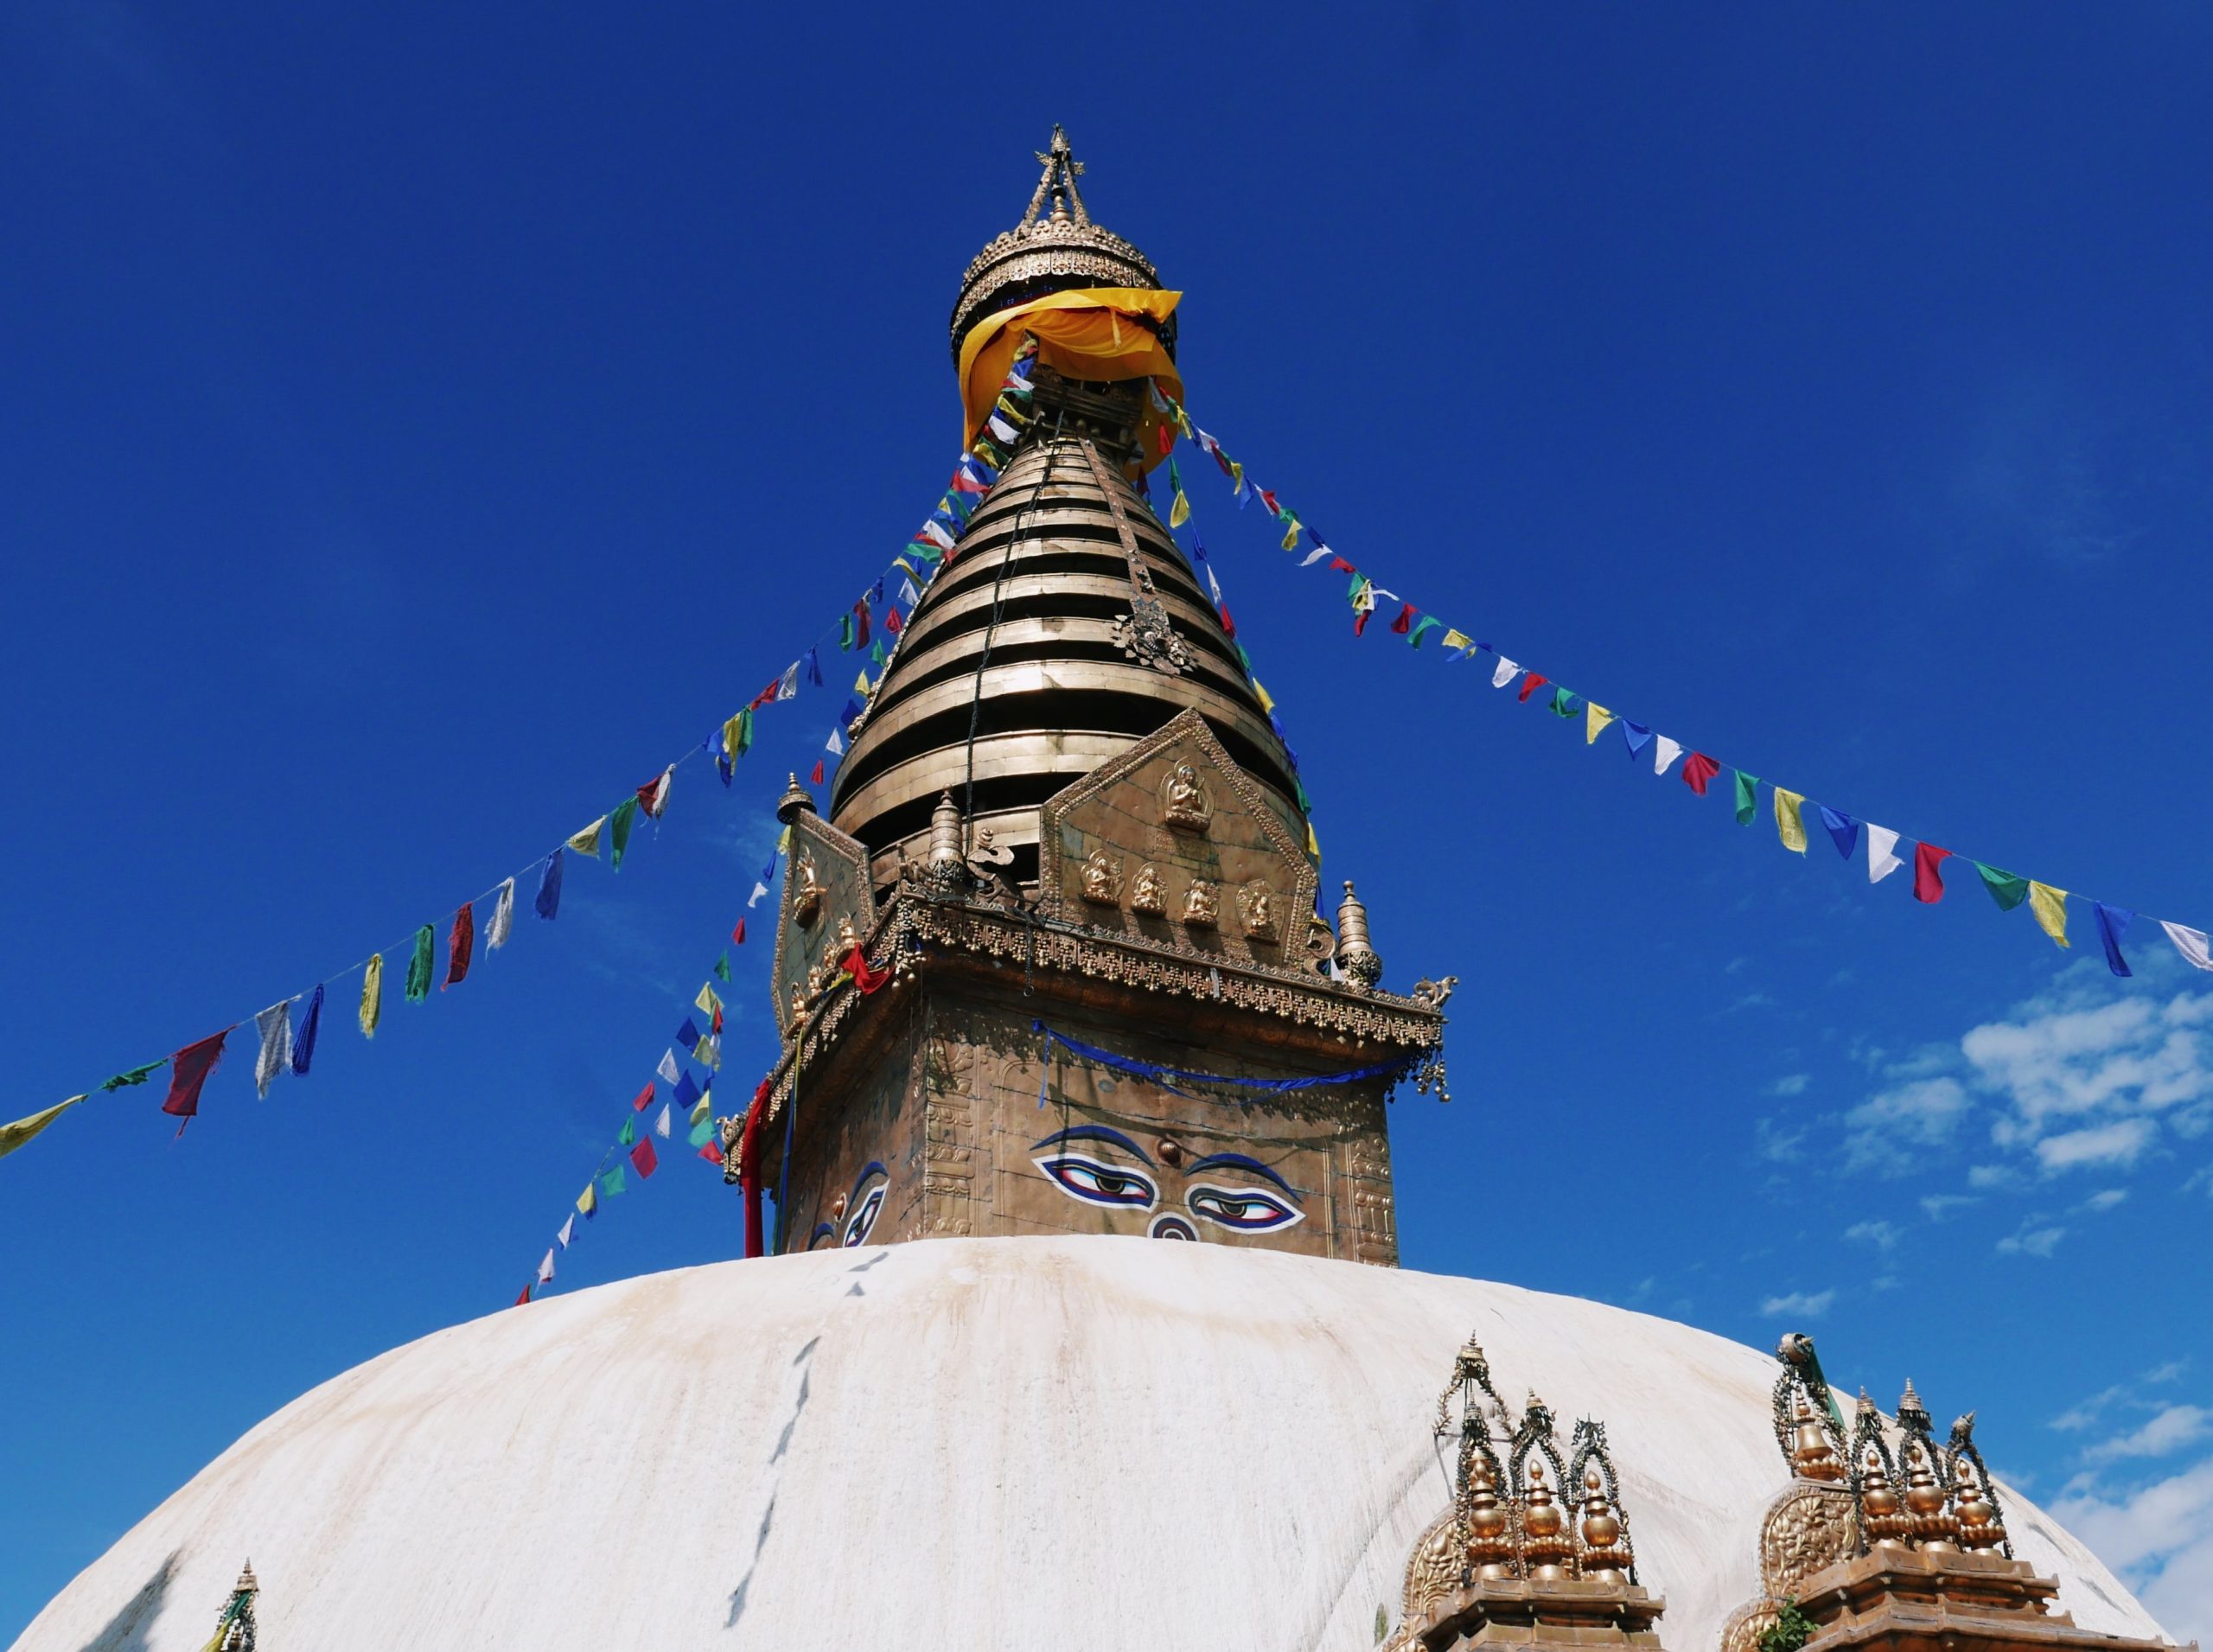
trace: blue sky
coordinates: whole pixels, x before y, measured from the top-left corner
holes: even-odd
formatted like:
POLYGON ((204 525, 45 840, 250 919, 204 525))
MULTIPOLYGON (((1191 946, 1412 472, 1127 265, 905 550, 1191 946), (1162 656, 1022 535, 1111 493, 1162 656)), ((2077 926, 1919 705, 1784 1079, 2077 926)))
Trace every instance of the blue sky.
MULTIPOLYGON (((873 577, 941 487, 959 436, 944 319, 966 258, 1019 213, 1055 118, 1087 162, 1090 203, 1184 291, 1182 360, 1193 415, 1380 582, 1620 712, 1862 818, 2138 910, 2131 983, 2105 973, 2080 905, 2068 954, 1954 871, 1941 906, 1753 828, 1428 649, 1350 634, 1341 577, 1304 573, 1193 463, 1196 522, 1304 762, 1330 877, 1359 878, 1391 983, 1453 972, 1451 1106, 1407 1097, 1393 1113, 1406 1262, 1608 1299, 1762 1344, 1808 1329, 1840 1381, 1979 1413, 1986 1451, 2124 1566, 2178 1636, 2213 1630, 2213 1350, 2197 1266, 2213 1227, 2213 998, 2150 922, 2213 922, 2197 713, 2207 690, 2209 22, 2196 8, 1421 9, 1351 28, 1340 10, 1127 8, 1062 35, 899 11, 507 12, 406 6, 160 10, 107 3, 0 12, 3 531, 4 994, 16 1037, 12 1118, 185 1043, 446 915, 691 748, 873 577)), ((811 762, 838 703, 821 696, 777 711, 727 794, 692 767, 621 874, 572 866, 564 911, 363 1045, 337 998, 314 1074, 259 1102, 235 1053, 181 1141, 140 1090, 87 1104, 0 1169, 0 1403, 41 1421, 0 1445, 0 1631, 11 1629, 195 1469, 269 1412, 364 1357, 513 1299, 743 907, 785 769, 811 762)), ((567 1253, 560 1289, 734 1253, 740 1212, 708 1167, 678 1158, 567 1253)), ((732 1081, 768 1056, 759 944, 737 955, 732 1081)))

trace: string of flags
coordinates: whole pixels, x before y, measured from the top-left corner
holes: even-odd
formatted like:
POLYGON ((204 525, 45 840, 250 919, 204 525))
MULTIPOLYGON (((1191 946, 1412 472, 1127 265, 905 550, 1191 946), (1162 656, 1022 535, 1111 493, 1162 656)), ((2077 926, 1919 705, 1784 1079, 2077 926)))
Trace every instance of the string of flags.
MULTIPOLYGON (((825 743, 826 755, 842 756, 845 730, 861 714, 946 549, 934 536, 919 534, 842 616, 750 700, 692 748, 530 864, 453 909, 442 947, 437 924, 424 923, 400 945, 382 948, 283 1000, 156 1060, 122 1068, 93 1088, 0 1126, 0 1158, 29 1144, 72 1109, 93 1097, 143 1086, 166 1067, 170 1079, 160 1110, 179 1119, 179 1135, 198 1113, 202 1093, 241 1027, 252 1022, 256 1093, 265 1100, 279 1076, 308 1077, 318 1052, 326 1005, 333 987, 360 975, 354 1020, 363 1038, 373 1039, 385 1013, 387 954, 406 959, 402 998, 415 1005, 463 983, 482 956, 506 947, 513 935, 518 895, 527 885, 531 909, 541 922, 558 918, 569 858, 602 859, 619 872, 641 817, 658 825, 666 813, 677 771, 696 756, 710 757, 725 789, 753 742, 756 713, 799 697, 802 686, 825 686, 821 654, 834 634, 840 651, 865 656, 851 692, 825 743)), ((995 482, 1004 456, 981 442, 979 452, 963 452, 932 521, 960 520, 995 482)), ((1009 373, 1006 401, 1013 416, 1027 418, 1029 361, 1009 373)), ((789 835, 788 830, 756 884, 749 907, 765 895, 789 835)), ((813 773, 820 784, 825 766, 819 759, 813 773)))
MULTIPOLYGON (((1843 859, 1862 858, 1870 883, 1878 884, 1910 863, 1914 898, 1929 905, 1944 898, 1944 863, 1963 859, 2001 911, 2025 905, 2041 930, 2061 947, 2070 947, 2070 902, 2086 905, 2111 973, 2124 978, 2133 973, 2121 946, 2138 914, 2128 909, 2023 876, 1872 822, 1737 768, 1582 695, 1387 589, 1339 552, 1274 492, 1258 484, 1211 434, 1201 429, 1155 383, 1151 395, 1166 417, 1160 428, 1164 452, 1171 450, 1179 433, 1215 462, 1241 510, 1256 500, 1284 530, 1280 547, 1289 554, 1307 547, 1298 565, 1343 575, 1355 636, 1364 635, 1375 615, 1397 609, 1386 628, 1417 650, 1434 635, 1440 654, 1452 661, 1487 656, 1492 687, 1514 690, 1517 704, 1536 698, 1562 721, 1579 721, 1588 747, 1614 730, 1633 762, 1649 752, 1655 775, 1678 774, 1691 793, 1704 798, 1726 768, 1736 822, 1749 826, 1758 818, 1762 788, 1781 844, 1787 852, 1807 854, 1808 809, 1843 859)), ((2213 943, 2204 930, 2164 919, 2153 921, 2187 964, 2213 973, 2213 943)), ((1170 526, 1179 526, 1190 519, 1190 504, 1171 457, 1170 526)), ((1272 705, 1254 682, 1273 719, 1272 705)), ((1206 570, 1219 607, 1221 593, 1206 570)))

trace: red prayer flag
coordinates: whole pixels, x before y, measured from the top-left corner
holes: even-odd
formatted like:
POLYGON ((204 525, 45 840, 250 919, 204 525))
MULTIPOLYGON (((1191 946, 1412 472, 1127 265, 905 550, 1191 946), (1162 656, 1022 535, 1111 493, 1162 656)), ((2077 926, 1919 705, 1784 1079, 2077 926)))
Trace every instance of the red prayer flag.
POLYGON ((724 1020, 723 1011, 718 1003, 712 1014, 712 1033, 718 1037, 724 1032, 724 1020))
MULTIPOLYGON (((772 679, 763 690, 760 692, 749 704, 749 709, 757 710, 773 704, 775 700, 779 686, 779 680, 772 679)), ((651 788, 641 788, 641 799, 647 790, 651 788)))
POLYGON ((1161 454, 1165 455, 1171 450, 1177 437, 1177 431, 1172 424, 1164 423, 1158 426, 1158 444, 1161 454))
POLYGON ((220 1032, 183 1048, 170 1056, 171 1081, 169 1094, 161 1109, 169 1114, 188 1119, 196 1115, 201 1090, 221 1057, 230 1027, 220 1032))
POLYGON ((1263 488, 1256 488, 1257 495, 1272 515, 1280 515, 1279 507, 1275 495, 1269 490, 1263 488))
POLYGON ((1708 784, 1719 771, 1720 766, 1716 760, 1702 753, 1693 752, 1686 758, 1682 773, 1683 780, 1697 795, 1706 795, 1708 784))
POLYGON ((650 1177, 657 1166, 657 1158, 650 1136, 641 1137, 628 1156, 641 1178, 650 1177))
POLYGON ((1393 621, 1390 628, 1393 634, 1404 635, 1409 633, 1417 609, 1410 603, 1404 603, 1400 612, 1393 621))
POLYGON ((653 1081, 649 1081, 633 1101, 634 1112, 643 1112, 653 1101, 655 1093, 655 1086, 653 1081))
POLYGON ((905 622, 896 607, 888 608, 883 622, 883 628, 886 633, 896 636, 903 630, 905 622))
POLYGON ((1541 673, 1532 671, 1526 673, 1517 697, 1518 702, 1527 702, 1535 689, 1550 680, 1541 673))
POLYGON ((871 612, 867 600, 864 596, 855 603, 853 610, 857 623, 854 648, 864 647, 869 643, 871 612))
POLYGON ((473 956, 474 928, 472 903, 464 903, 456 912, 450 935, 448 971, 441 990, 462 981, 468 973, 473 956))
POLYGON ((966 494, 981 494, 987 491, 982 481, 963 469, 956 469, 953 475, 950 490, 966 494))
POLYGON ((524 1305, 531 1302, 531 1285, 526 1284, 513 1305, 524 1305))
POLYGON ((698 1157, 718 1166, 724 1163, 721 1148, 712 1141, 698 1150, 698 1157))
POLYGON ((742 917, 734 927, 731 938, 733 944, 744 945, 746 923, 742 917))
POLYGON ((1227 636, 1234 639, 1237 635, 1235 623, 1226 604, 1218 604, 1218 612, 1227 636))
POLYGON ((1236 478, 1236 473, 1233 462, 1217 443, 1212 450, 1213 456, 1223 475, 1229 477, 1234 482, 1236 478))
POLYGON ((857 945, 840 962, 842 967, 851 974, 858 989, 864 995, 872 994, 890 980, 893 972, 889 969, 878 971, 871 968, 860 947, 857 945))
POLYGON ((824 782, 824 761, 818 757, 812 773, 812 783, 819 786, 824 782))
POLYGON ((1366 625, 1372 616, 1374 610, 1370 608, 1359 609, 1355 615, 1355 634, 1356 638, 1362 635, 1366 625))
POLYGON ((1330 571, 1335 572, 1355 573, 1358 571, 1355 566, 1342 557, 1333 557, 1330 565, 1330 571))
POLYGON ((1942 900, 1944 892, 1940 869, 1942 860, 1950 857, 1952 852, 1924 842, 1916 845, 1914 894, 1916 899, 1925 903, 1934 903, 1942 900))

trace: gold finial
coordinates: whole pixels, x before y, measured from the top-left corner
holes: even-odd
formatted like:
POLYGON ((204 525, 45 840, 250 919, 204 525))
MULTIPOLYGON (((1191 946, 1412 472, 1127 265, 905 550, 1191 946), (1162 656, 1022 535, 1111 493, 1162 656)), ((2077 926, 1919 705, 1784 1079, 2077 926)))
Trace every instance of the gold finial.
POLYGON ((1802 1391, 1796 1395, 1794 1419, 1795 1431, 1791 1460, 1795 1470, 1802 1478, 1825 1483, 1840 1482, 1846 1478, 1845 1468, 1820 1420, 1802 1391))
POLYGON ((1380 979, 1383 966, 1370 941, 1366 908, 1357 896, 1351 879, 1343 882, 1344 896, 1337 912, 1338 942, 1335 961, 1340 976, 1363 991, 1372 989, 1380 979))
POLYGON ((775 808, 776 818, 786 826, 791 825, 800 813, 817 813, 815 803, 810 794, 801 786, 794 771, 790 773, 787 790, 779 800, 775 808))

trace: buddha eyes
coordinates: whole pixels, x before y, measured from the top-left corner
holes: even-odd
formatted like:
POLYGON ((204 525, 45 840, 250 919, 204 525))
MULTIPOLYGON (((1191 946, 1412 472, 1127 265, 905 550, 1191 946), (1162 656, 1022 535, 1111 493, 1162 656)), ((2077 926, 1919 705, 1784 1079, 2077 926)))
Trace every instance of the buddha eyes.
POLYGON ((1062 1153, 1033 1160, 1038 1168, 1074 1197, 1095 1204, 1120 1209, 1151 1209, 1158 1197, 1154 1184, 1140 1173, 1082 1157, 1062 1153))
POLYGON ((845 1247, 858 1247, 864 1242, 883 1208, 888 1190, 888 1181, 878 1179, 862 1196, 845 1226, 843 1243, 845 1247))
POLYGON ((1185 1202, 1193 1215, 1231 1231, 1246 1234, 1270 1233, 1285 1229, 1304 1219, 1304 1213, 1270 1192, 1254 1188, 1200 1183, 1190 1188, 1185 1202))

